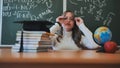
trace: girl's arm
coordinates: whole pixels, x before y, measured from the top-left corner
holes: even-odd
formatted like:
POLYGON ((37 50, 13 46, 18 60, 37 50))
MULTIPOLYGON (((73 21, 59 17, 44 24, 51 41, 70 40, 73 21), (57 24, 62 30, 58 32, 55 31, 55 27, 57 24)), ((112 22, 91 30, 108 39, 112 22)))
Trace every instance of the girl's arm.
POLYGON ((59 26, 63 23, 64 19, 64 16, 60 16, 56 18, 56 22, 58 22, 54 24, 56 25, 54 25, 50 28, 50 32, 54 34, 59 30, 61 29, 61 26, 59 26))
POLYGON ((101 47, 95 43, 92 36, 93 36, 92 32, 84 25, 84 22, 82 18, 78 17, 76 17, 75 20, 77 25, 82 32, 83 32, 84 36, 83 35, 80 43, 82 44, 89 49, 95 49, 101 47))
POLYGON ((50 33, 56 34, 55 33, 59 30, 60 30, 61 27, 60 26, 58 23, 54 23, 56 24, 54 25, 50 28, 50 33))
POLYGON ((95 43, 92 36, 93 36, 92 32, 83 24, 85 23, 81 23, 79 26, 79 29, 83 32, 84 36, 83 35, 80 43, 82 44, 89 49, 95 49, 99 47, 101 47, 95 43))

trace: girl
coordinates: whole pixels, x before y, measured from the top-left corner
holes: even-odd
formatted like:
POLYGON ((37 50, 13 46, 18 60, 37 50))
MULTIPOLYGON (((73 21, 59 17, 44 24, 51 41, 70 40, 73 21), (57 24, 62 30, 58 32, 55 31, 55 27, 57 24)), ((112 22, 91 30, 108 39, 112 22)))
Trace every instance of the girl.
POLYGON ((55 34, 56 35, 52 37, 52 39, 55 43, 54 46, 55 44, 54 49, 57 50, 78 50, 86 48, 89 49, 95 49, 99 47, 94 41, 92 37, 92 32, 88 30, 88 28, 84 25, 84 21, 79 17, 75 17, 73 12, 71 11, 68 11, 64 12, 62 16, 59 16, 56 20, 56 22, 59 22, 54 24, 56 25, 54 25, 50 28, 50 32, 55 34))

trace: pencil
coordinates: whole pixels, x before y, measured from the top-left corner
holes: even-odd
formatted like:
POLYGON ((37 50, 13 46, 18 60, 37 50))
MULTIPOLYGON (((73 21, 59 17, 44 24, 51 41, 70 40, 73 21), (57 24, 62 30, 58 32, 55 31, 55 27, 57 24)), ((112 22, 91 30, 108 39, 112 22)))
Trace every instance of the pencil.
POLYGON ((55 36, 55 34, 47 32, 45 33, 50 36, 55 36))

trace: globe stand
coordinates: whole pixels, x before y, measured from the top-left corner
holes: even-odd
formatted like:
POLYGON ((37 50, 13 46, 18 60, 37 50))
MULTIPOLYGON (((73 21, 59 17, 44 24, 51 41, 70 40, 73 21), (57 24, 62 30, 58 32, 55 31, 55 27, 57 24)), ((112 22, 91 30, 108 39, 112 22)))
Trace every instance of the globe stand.
POLYGON ((102 46, 95 52, 105 52, 104 45, 100 45, 102 46))

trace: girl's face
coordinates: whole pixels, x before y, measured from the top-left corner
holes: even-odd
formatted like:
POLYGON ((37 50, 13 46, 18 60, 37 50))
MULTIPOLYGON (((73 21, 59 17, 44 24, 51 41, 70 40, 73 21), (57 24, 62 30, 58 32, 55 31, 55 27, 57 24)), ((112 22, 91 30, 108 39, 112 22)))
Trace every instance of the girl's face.
POLYGON ((62 25, 63 29, 67 31, 71 31, 74 25, 74 19, 73 14, 74 13, 68 12, 64 15, 65 19, 62 25))

